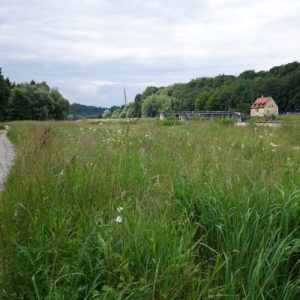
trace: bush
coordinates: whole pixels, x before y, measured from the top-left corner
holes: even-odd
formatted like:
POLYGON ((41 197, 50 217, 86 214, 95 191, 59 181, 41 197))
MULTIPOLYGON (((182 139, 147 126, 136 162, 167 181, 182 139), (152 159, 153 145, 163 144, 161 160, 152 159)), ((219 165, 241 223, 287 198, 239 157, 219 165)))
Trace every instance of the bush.
POLYGON ((156 125, 161 126, 169 126, 182 125, 182 121, 181 121, 177 119, 168 119, 164 120, 158 120, 156 121, 156 125))
POLYGON ((219 123, 217 124, 226 125, 232 125, 237 122, 236 121, 234 118, 217 118, 216 120, 215 118, 215 122, 219 123))

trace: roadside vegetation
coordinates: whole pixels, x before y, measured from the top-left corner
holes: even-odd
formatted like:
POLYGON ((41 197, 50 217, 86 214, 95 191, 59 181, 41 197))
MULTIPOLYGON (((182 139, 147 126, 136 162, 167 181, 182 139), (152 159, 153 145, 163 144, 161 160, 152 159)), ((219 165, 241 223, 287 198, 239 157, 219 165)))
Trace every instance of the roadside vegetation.
POLYGON ((68 114, 70 105, 68 100, 64 98, 57 88, 52 88, 45 82, 38 83, 33 80, 29 83, 12 83, 9 79, 4 77, 0 67, 0 121, 15 120, 62 120, 66 118, 68 114))
POLYGON ((1 260, 0 299, 269 299, 300 299, 300 127, 284 125, 277 128, 249 126, 240 128, 219 122, 194 121, 186 123, 145 121, 132 123, 124 122, 15 122, 10 124, 9 136, 15 145, 17 157, 4 191, 0 196, 1 260))

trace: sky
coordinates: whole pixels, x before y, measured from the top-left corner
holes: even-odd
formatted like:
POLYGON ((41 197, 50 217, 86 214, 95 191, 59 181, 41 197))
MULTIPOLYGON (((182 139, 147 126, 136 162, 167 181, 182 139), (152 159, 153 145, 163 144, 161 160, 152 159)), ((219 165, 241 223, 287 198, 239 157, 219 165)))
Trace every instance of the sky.
POLYGON ((132 0, 0 0, 0 66, 4 75, 16 82, 31 81, 46 81, 51 87, 57 87, 70 102, 106 107, 123 104, 123 87, 125 87, 129 101, 133 100, 135 95, 142 92, 148 85, 163 86, 180 82, 187 82, 193 78, 223 74, 237 75, 246 70, 267 70, 274 66, 300 60, 300 0, 132 0))

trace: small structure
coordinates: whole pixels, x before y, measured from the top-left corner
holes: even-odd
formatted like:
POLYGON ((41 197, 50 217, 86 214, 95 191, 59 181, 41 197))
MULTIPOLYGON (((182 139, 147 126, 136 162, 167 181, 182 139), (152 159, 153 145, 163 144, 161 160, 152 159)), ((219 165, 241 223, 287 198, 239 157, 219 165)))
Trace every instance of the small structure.
POLYGON ((179 112, 166 112, 160 113, 160 119, 163 120, 170 118, 178 119, 182 121, 188 121, 194 118, 206 119, 221 118, 231 118, 235 119, 236 122, 241 122, 242 120, 242 114, 238 112, 218 111, 183 111, 179 112))
POLYGON ((267 116, 274 116, 278 115, 278 107, 276 103, 272 97, 265 97, 263 96, 255 100, 251 107, 251 116, 256 116, 260 117, 267 116))

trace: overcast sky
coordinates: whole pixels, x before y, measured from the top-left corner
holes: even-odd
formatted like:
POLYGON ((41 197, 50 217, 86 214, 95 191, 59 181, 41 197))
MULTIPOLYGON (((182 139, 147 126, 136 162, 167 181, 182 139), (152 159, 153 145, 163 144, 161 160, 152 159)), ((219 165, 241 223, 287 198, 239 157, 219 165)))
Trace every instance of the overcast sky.
POLYGON ((177 82, 186 82, 193 78, 204 76, 214 76, 220 74, 238 74, 247 69, 266 70, 274 66, 300 60, 300 0, 132 0, 0 0, 0 66, 4 75, 17 82, 34 80, 48 82, 50 86, 56 87, 72 102, 106 107, 123 103, 123 86, 126 87, 129 99, 133 99, 136 93, 141 92, 149 85, 162 86, 177 82))

